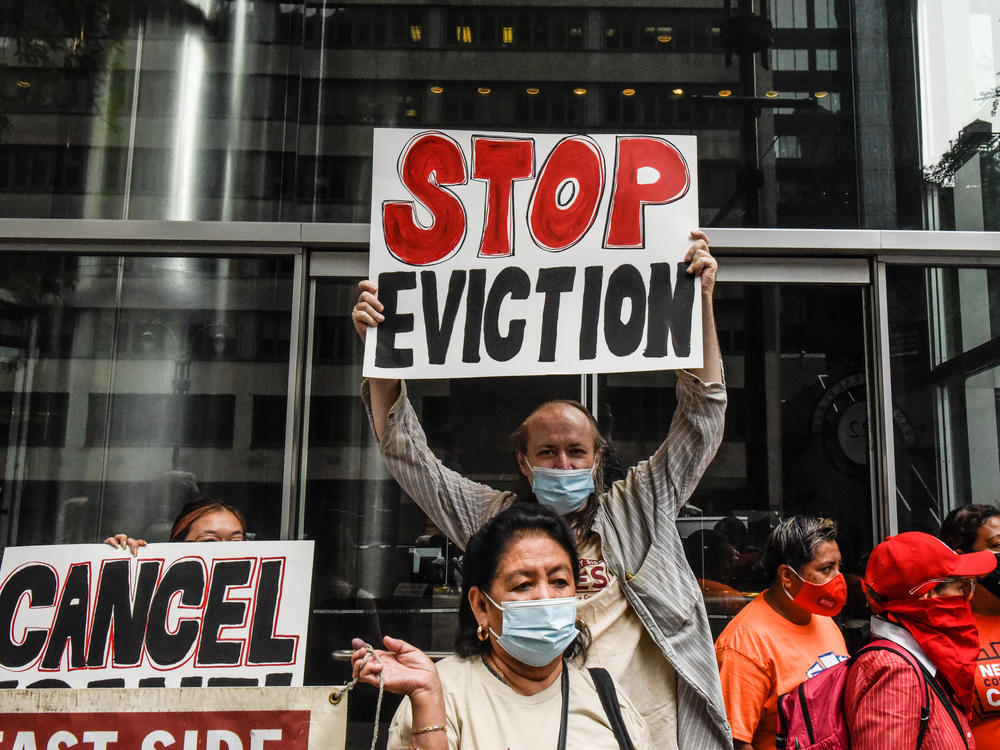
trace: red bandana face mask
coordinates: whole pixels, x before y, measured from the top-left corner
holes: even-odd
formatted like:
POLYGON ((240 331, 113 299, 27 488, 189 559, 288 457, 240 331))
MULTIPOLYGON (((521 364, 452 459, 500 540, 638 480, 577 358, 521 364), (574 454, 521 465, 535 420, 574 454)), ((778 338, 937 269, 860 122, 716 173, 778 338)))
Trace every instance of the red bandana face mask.
POLYGON ((793 568, 789 568, 802 580, 802 586, 797 594, 793 597, 785 591, 795 605, 812 614, 832 617, 839 613, 846 602, 847 594, 846 580, 841 572, 822 584, 815 584, 802 578, 793 568))
POLYGON ((978 634, 969 601, 962 596, 925 598, 888 601, 883 608, 910 632, 930 660, 938 669, 954 692, 957 700, 967 713, 971 711, 976 662, 980 649, 978 634))

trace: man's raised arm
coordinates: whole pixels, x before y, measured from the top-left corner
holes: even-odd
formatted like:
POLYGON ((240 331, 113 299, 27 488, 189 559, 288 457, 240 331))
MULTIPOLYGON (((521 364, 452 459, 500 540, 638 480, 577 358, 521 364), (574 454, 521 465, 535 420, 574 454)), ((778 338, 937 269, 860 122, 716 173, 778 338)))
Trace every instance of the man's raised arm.
MULTIPOLYGON (((377 439, 381 441, 384 433, 389 410, 399 397, 401 391, 399 379, 368 378, 372 419, 377 439)), ((374 282, 368 279, 359 282, 359 299, 352 311, 352 320, 359 336, 364 343, 368 328, 376 326, 384 320, 383 307, 377 296, 377 288, 374 282)))
POLYGON ((714 316, 713 296, 718 264, 714 257, 710 254, 706 234, 697 230, 691 232, 690 238, 694 241, 684 258, 689 264, 687 271, 701 278, 702 327, 703 335, 703 367, 689 371, 706 383, 723 381, 721 357, 714 316))

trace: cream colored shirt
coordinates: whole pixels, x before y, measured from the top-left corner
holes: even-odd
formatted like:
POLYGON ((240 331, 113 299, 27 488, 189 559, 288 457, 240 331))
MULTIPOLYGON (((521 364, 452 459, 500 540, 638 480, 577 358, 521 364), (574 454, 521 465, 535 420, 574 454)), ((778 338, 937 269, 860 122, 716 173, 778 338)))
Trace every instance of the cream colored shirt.
MULTIPOLYGON (((449 750, 556 750, 561 714, 561 679, 557 679, 543 691, 531 696, 519 695, 487 670, 480 658, 463 659, 451 655, 437 664, 445 695, 446 719, 449 750)), ((589 671, 568 664, 569 686, 566 750, 619 750, 589 671)), ((409 745, 412 715, 408 698, 404 698, 390 725, 387 750, 405 750, 409 745)), ((624 722, 636 750, 647 750, 651 747, 643 720, 620 691, 618 695, 624 722)))
MULTIPOLYGON (((655 740, 657 749, 674 750, 678 749, 677 730, 677 677, 674 669, 649 635, 633 609, 629 606, 617 578, 609 573, 590 577, 608 581, 596 592, 578 596, 578 613, 590 630, 593 641, 588 657, 588 665, 604 667, 630 698, 636 709, 645 719, 650 737, 655 740)), ((599 543, 579 550, 581 561, 600 560, 599 543)))

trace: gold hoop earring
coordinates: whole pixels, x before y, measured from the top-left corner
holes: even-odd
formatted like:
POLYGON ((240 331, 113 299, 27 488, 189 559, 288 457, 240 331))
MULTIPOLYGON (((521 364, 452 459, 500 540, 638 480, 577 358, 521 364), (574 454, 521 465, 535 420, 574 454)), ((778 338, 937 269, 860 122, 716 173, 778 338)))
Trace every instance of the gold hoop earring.
POLYGON ((489 632, 481 623, 477 629, 476 633, 477 639, 481 642, 486 642, 489 638, 489 632))

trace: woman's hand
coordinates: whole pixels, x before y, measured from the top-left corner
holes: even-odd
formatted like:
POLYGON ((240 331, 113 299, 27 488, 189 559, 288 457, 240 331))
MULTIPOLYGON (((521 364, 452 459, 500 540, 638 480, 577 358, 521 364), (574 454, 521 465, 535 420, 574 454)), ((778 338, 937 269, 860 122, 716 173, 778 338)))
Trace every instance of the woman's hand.
POLYGON ((147 545, 146 541, 142 539, 134 539, 123 533, 119 533, 104 540, 104 544, 123 551, 129 551, 133 557, 137 556, 139 548, 147 545))
POLYGON ((383 640, 387 650, 377 650, 378 662, 373 656, 364 661, 368 648, 363 640, 356 638, 352 640, 352 675, 367 683, 377 687, 379 683, 379 673, 383 677, 385 689, 390 692, 409 696, 414 704, 423 697, 441 693, 441 684, 435 665, 423 651, 402 640, 386 636, 383 640))
POLYGON ((367 329, 376 326, 385 319, 382 314, 383 306, 377 298, 377 286, 370 280, 362 280, 358 285, 360 291, 358 301, 353 308, 351 316, 356 330, 361 340, 365 341, 367 329))

